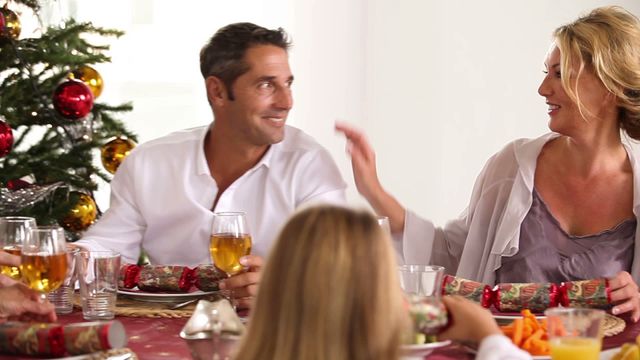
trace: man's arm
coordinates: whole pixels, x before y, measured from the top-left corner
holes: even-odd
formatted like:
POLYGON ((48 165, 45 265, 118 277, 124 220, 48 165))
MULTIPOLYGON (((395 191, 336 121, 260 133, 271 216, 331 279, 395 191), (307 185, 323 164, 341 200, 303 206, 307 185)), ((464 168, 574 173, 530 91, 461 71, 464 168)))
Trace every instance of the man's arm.
POLYGON ((140 254, 140 246, 146 226, 136 203, 133 167, 133 162, 130 155, 120 166, 111 183, 110 207, 100 219, 92 226, 88 230, 79 241, 74 243, 80 247, 91 250, 112 250, 121 254, 123 263, 136 263, 140 254))

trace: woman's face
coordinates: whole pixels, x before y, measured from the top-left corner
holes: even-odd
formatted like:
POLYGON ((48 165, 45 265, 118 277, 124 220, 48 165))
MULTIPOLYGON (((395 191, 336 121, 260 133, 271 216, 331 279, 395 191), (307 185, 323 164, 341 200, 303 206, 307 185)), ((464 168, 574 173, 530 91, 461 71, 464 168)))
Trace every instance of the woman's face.
POLYGON ((594 129, 603 124, 610 121, 617 121, 617 109, 615 96, 608 91, 602 83, 589 68, 585 68, 579 78, 577 76, 580 65, 576 64, 571 65, 570 84, 571 88, 576 89, 582 106, 582 114, 577 104, 571 99, 562 86, 561 79, 567 74, 561 74, 561 53, 557 46, 553 46, 545 61, 546 74, 538 90, 539 94, 545 98, 548 106, 549 122, 549 127, 552 131, 567 135, 574 134, 578 131, 585 131, 590 128, 594 129))

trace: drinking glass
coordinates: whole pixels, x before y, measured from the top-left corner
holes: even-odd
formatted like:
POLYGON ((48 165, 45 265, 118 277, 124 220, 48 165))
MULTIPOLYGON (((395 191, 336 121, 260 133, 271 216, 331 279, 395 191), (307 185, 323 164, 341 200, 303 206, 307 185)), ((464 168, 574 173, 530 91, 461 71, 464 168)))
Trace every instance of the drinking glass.
POLYGON ((246 220, 245 213, 241 212, 222 212, 213 214, 213 220, 210 247, 210 252, 214 265, 229 276, 242 272, 244 268, 239 261, 241 257, 250 254, 252 245, 251 237, 246 220))
POLYGON ((67 274, 67 260, 66 243, 64 231, 60 226, 44 226, 32 228, 27 236, 24 240, 22 248, 20 269, 23 281, 26 285, 40 293, 40 297, 44 301, 48 292, 58 289, 64 281, 67 274))
POLYGON ((117 289, 121 258, 119 253, 112 251, 95 251, 81 250, 76 257, 77 276, 80 284, 80 293, 82 305, 83 317, 86 320, 109 320, 115 317, 117 297, 117 289))
POLYGON ((391 236, 391 231, 390 227, 389 218, 386 216, 377 216, 376 218, 379 225, 387 235, 391 236))
POLYGON ((604 311, 596 309, 576 308, 553 308, 545 310, 545 314, 547 318, 548 336, 550 341, 551 357, 554 360, 576 359, 587 360, 595 360, 599 359, 601 348, 603 335, 604 311))
POLYGON ((444 269, 442 266, 424 265, 401 265, 399 268, 400 284, 402 288, 407 295, 416 295, 422 297, 428 297, 436 299, 440 299, 442 288, 442 282, 444 274, 444 269))
MULTIPOLYGON (((28 236, 31 229, 36 227, 36 222, 34 218, 28 217, 8 216, 10 217, 0 217, 0 249, 10 254, 20 256, 23 243, 25 238, 28 236)), ((0 273, 10 277, 15 280, 21 280, 20 267, 0 265, 0 273)))
POLYGON ((424 343, 427 339, 430 341, 435 341, 434 335, 440 332, 447 323, 446 309, 441 300, 442 284, 444 272, 444 268, 440 266, 422 265, 402 265, 398 267, 400 279, 400 284, 405 294, 409 307, 409 313, 411 317, 413 325, 413 330, 416 343, 424 343))
POLYGON ((73 310, 73 295, 75 290, 76 276, 76 258, 77 254, 81 249, 67 243, 67 274, 62 284, 59 288, 48 293, 47 298, 54 306, 57 314, 70 314, 73 310))

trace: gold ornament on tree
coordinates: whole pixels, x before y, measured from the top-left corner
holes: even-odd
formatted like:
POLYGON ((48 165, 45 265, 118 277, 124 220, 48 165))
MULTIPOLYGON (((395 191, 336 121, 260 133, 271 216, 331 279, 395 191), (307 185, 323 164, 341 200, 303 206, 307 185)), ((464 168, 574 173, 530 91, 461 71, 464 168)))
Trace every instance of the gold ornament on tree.
POLYGON ((132 140, 122 137, 118 137, 104 144, 101 149, 101 157, 102 163, 105 169, 113 175, 124 159, 136 145, 132 140))
POLYGON ((90 89, 94 97, 97 98, 101 93, 103 89, 103 80, 100 74, 93 68, 89 66, 85 65, 71 72, 68 76, 70 79, 74 79, 79 80, 85 83, 90 89))
POLYGON ((87 194, 73 191, 70 195, 73 196, 74 194, 78 196, 78 200, 75 206, 70 211, 61 221, 62 226, 69 231, 77 232, 86 230, 96 220, 97 214, 97 206, 93 198, 87 194))
POLYGON ((2 13, 4 20, 4 25, 0 29, 0 37, 7 37, 11 38, 15 40, 19 37, 21 30, 21 24, 19 19, 15 12, 11 11, 6 6, 0 9, 0 13, 2 13))

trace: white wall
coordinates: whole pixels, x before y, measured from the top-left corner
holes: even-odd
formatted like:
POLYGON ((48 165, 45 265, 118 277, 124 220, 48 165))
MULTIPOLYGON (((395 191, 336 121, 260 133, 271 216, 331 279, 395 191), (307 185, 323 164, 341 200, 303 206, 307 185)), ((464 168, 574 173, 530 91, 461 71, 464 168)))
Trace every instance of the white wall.
MULTIPOLYGON (((113 64, 98 67, 107 84, 100 100, 109 102, 134 101, 135 110, 124 119, 144 142, 174 130, 209 123, 211 118, 198 68, 198 50, 219 27, 235 21, 251 21, 267 27, 284 27, 291 35, 295 44, 289 56, 296 79, 294 94, 295 105, 289 122, 309 132, 330 150, 351 186, 350 201, 362 204, 353 187, 349 162, 344 153, 344 140, 333 133, 333 123, 336 118, 345 119, 365 129, 377 151, 380 176, 387 188, 409 207, 439 223, 455 216, 465 207, 475 178, 487 158, 513 138, 534 137, 546 131, 546 106, 536 90, 542 78, 543 62, 554 28, 575 18, 584 11, 604 4, 620 4, 640 16, 640 2, 636 0, 618 1, 574 0, 570 1, 424 0, 257 0, 168 2, 159 0, 84 0, 72 2, 71 11, 81 19, 126 30, 128 34, 112 43, 113 64)), ((108 202, 108 186, 98 194, 98 201, 104 208, 108 202)))

